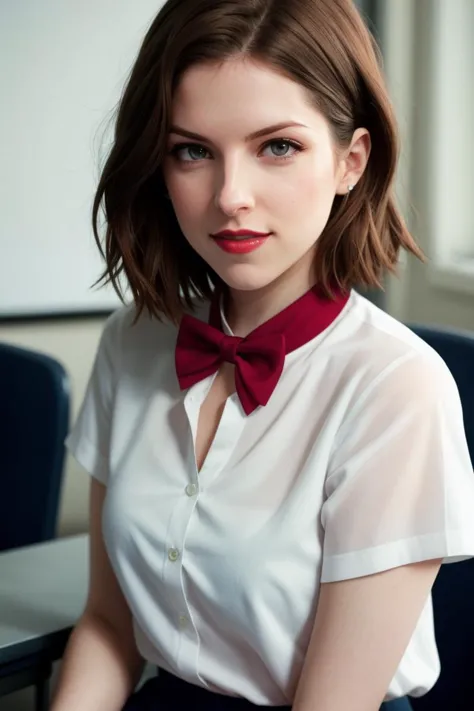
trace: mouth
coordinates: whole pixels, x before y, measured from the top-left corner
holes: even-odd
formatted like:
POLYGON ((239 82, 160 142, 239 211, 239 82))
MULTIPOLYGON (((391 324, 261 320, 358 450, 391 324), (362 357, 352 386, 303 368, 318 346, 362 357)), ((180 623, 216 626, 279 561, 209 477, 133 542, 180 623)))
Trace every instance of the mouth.
POLYGON ((270 236, 273 233, 263 233, 251 231, 250 230, 244 231, 246 230, 232 231, 226 230, 210 236, 217 240, 227 240, 242 241, 249 240, 262 239, 270 236))
POLYGON ((234 254, 246 254, 254 251, 258 249, 267 241, 271 234, 251 235, 249 233, 235 236, 224 236, 226 237, 215 236, 214 241, 223 251, 234 254))

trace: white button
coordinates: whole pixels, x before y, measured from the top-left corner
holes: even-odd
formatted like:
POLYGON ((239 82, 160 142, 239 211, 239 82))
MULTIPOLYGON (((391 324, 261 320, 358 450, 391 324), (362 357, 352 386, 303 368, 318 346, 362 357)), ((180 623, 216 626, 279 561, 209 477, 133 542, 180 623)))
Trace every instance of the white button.
POLYGON ((178 550, 174 548, 170 548, 168 552, 168 557, 171 562, 175 562, 178 560, 179 556, 180 555, 178 550))
POLYGON ((194 484, 189 484, 186 488, 186 490, 185 490, 188 497, 192 497, 196 495, 198 491, 198 489, 196 485, 194 484))
POLYGON ((184 629, 188 624, 188 619, 186 616, 182 615, 179 618, 179 626, 184 629))

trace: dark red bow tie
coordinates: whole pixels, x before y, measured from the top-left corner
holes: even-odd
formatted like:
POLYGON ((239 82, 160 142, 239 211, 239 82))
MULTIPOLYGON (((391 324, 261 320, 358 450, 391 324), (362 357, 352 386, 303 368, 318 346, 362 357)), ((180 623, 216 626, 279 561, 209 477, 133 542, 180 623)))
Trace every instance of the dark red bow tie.
POLYGON ((187 314, 182 319, 178 335, 175 354, 176 370, 180 387, 183 391, 218 371, 223 362, 235 364, 235 380, 236 390, 245 413, 249 415, 259 406, 266 405, 277 385, 284 367, 285 356, 319 335, 336 319, 348 301, 349 294, 337 292, 334 301, 322 296, 316 287, 245 337, 228 336, 223 332, 220 311, 220 294, 216 293, 211 306, 209 324, 187 314))

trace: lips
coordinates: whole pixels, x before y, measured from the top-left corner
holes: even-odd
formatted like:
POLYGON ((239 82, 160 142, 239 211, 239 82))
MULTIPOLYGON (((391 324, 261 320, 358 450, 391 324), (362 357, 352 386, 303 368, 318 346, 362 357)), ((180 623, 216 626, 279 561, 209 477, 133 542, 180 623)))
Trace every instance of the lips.
POLYGON ((267 235, 263 235, 255 236, 257 235, 245 234, 247 235, 231 236, 224 236, 226 237, 219 236, 215 238, 218 239, 222 239, 230 241, 242 241, 259 239, 263 239, 267 235))
POLYGON ((241 255, 251 253, 258 249, 269 239, 270 235, 253 236, 247 233, 239 236, 227 237, 215 237, 215 243, 224 251, 236 255, 241 255))
POLYGON ((225 230, 216 234, 212 235, 213 238, 219 240, 225 239, 226 240, 235 240, 240 241, 252 239, 262 239, 266 237, 270 236, 271 233, 267 233, 257 232, 250 230, 239 230, 237 231, 225 230))

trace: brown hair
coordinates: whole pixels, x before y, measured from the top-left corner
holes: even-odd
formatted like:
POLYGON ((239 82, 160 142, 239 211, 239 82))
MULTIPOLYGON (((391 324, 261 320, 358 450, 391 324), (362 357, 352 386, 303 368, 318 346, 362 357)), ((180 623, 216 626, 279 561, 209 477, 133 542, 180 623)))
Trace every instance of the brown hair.
POLYGON ((264 62, 305 87, 331 126, 335 140, 340 147, 348 146, 357 127, 364 127, 371 133, 372 149, 366 171, 350 196, 336 196, 328 222, 316 245, 315 276, 323 291, 332 297, 331 284, 343 288, 380 286, 385 271, 396 272, 401 247, 424 259, 395 205, 393 185, 399 150, 396 122, 382 74, 380 53, 352 0, 168 0, 149 28, 119 104, 113 145, 100 179, 93 206, 93 227, 96 240, 107 264, 100 281, 111 282, 121 295, 120 276, 125 273, 139 315, 145 308, 150 315, 178 323, 186 307, 192 309, 195 298, 210 298, 214 287, 222 285, 222 280, 190 246, 179 226, 166 190, 161 169, 170 125, 173 94, 182 75, 190 66, 202 62, 219 62, 243 54, 264 62), (106 221, 105 250, 101 245, 98 222, 101 205, 106 221))

